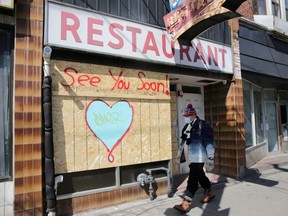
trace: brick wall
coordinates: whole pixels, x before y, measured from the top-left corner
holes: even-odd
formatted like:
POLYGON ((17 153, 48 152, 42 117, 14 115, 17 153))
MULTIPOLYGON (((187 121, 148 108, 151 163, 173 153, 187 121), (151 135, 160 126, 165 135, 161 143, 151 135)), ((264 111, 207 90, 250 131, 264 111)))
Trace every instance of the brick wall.
POLYGON ((253 8, 253 0, 247 0, 238 8, 237 12, 241 14, 243 17, 253 20, 253 13, 254 15, 253 8))
MULTIPOLYGON (((112 191, 94 194, 77 197, 67 199, 63 200, 59 200, 57 204, 57 216, 66 215, 70 215, 83 212, 86 212, 90 210, 113 206, 142 199, 150 199, 148 191, 149 184, 146 184, 144 188, 139 185, 117 189, 112 191)), ((162 195, 167 194, 167 181, 158 181, 152 185, 155 191, 155 195, 159 196, 162 195)))
POLYGON ((205 118, 207 121, 211 119, 213 126, 216 146, 215 161, 215 167, 213 172, 224 175, 237 178, 240 177, 240 171, 241 167, 245 167, 245 151, 244 128, 244 118, 242 84, 241 80, 238 79, 233 82, 227 83, 225 86, 221 83, 205 87, 205 118))
POLYGON ((15 159, 15 186, 14 209, 14 215, 42 215, 43 210, 42 189, 42 155, 41 151, 42 147, 42 124, 41 101, 42 59, 43 16, 43 0, 38 0, 34 1, 18 0, 15 14, 16 16, 15 64, 15 98, 14 102, 15 110, 14 116, 15 118, 15 159))
POLYGON ((244 119, 244 110, 243 93, 241 73, 240 55, 238 34, 239 26, 238 17, 229 21, 229 24, 231 28, 232 50, 233 54, 233 79, 231 80, 225 85, 221 83, 205 87, 204 91, 205 105, 205 112, 207 120, 211 119, 213 124, 216 145, 215 164, 214 172, 225 175, 238 178, 245 174, 242 172, 246 165, 245 152, 245 142, 244 119))

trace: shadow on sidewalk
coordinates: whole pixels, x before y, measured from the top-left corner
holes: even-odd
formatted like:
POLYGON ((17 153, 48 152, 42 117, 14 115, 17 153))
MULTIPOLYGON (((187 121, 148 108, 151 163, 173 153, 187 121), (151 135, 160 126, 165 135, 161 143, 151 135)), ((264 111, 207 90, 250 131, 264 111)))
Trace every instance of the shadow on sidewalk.
MULTIPOLYGON (((213 190, 217 190, 217 193, 216 197, 209 203, 205 204, 200 202, 201 199, 203 194, 203 190, 202 188, 198 190, 191 204, 191 209, 189 213, 184 214, 174 209, 173 206, 172 207, 165 210, 164 215, 168 216, 187 215, 193 215, 193 209, 195 208, 199 208, 203 211, 201 215, 204 216, 228 216, 230 211, 230 209, 223 209, 219 210, 222 194, 223 194, 225 186, 226 181, 221 183, 222 184, 217 185, 217 189, 216 188, 213 190)), ((180 204, 182 200, 180 198, 179 200, 179 204, 180 204)))
MULTIPOLYGON (((225 189, 229 186, 233 186, 233 184, 238 184, 244 182, 248 182, 259 185, 268 187, 272 187, 278 184, 279 182, 262 177, 262 174, 257 170, 249 170, 245 178, 241 179, 235 180, 235 182, 231 184, 231 178, 226 177, 221 175, 221 181, 216 183, 212 183, 212 189, 216 192, 216 196, 210 203, 204 204, 200 202, 203 195, 203 190, 199 185, 199 188, 195 195, 195 196, 191 204, 191 209, 189 213, 184 214, 176 210, 172 207, 165 210, 164 215, 168 216, 187 215, 193 215, 193 208, 197 207, 203 210, 201 216, 228 216, 230 212, 229 208, 224 209, 220 209, 220 205, 223 194, 225 189)), ((173 181, 173 189, 174 197, 178 189, 181 184, 183 185, 186 180, 187 182, 187 174, 176 177, 173 181)), ((274 169, 285 172, 288 172, 288 169, 282 168, 277 164, 273 164, 274 169)), ((182 201, 179 197, 179 205, 182 201)))
POLYGON ((278 165, 280 164, 273 164, 274 169, 280 170, 280 171, 284 172, 288 172, 288 169, 284 168, 282 168, 278 165))
MULTIPOLYGON (((212 183, 212 187, 215 192, 217 189, 217 194, 213 200, 209 203, 201 203, 201 198, 202 198, 204 191, 199 184, 199 188, 195 195, 190 208, 190 212, 186 213, 182 213, 178 211, 171 206, 172 207, 165 210, 164 215, 168 216, 187 215, 193 215, 193 209, 197 207, 198 208, 202 209, 203 213, 202 212, 202 216, 215 216, 219 215, 224 216, 228 216, 230 211, 229 209, 223 209, 219 210, 221 199, 222 196, 227 183, 228 183, 227 177, 221 177, 221 182, 219 183, 212 183)), ((188 180, 187 179, 188 174, 184 174, 178 176, 173 179, 173 190, 174 196, 177 196, 176 193, 179 188, 179 186, 185 184, 184 182, 188 180)), ((179 198, 179 205, 183 201, 179 198)))

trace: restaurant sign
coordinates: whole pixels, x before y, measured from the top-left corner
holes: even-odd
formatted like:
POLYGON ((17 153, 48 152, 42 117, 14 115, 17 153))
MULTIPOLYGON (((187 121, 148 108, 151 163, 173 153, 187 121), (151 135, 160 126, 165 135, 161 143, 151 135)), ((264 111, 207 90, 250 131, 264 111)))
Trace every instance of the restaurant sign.
POLYGON ((180 65, 214 71, 218 71, 233 74, 233 64, 231 47, 221 44, 213 43, 209 41, 197 38, 192 41, 192 46, 181 45, 174 42, 165 30, 114 17, 80 9, 53 2, 48 2, 48 12, 45 23, 45 45, 60 47, 76 50, 79 50, 111 56, 133 59, 172 65, 180 65))

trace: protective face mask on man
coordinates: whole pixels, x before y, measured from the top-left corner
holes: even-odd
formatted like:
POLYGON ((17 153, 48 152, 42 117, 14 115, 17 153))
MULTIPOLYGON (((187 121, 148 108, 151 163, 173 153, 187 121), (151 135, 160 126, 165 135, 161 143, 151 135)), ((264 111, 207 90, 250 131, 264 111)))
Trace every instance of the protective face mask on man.
POLYGON ((189 118, 191 117, 185 117, 184 119, 185 123, 189 124, 193 121, 189 118))

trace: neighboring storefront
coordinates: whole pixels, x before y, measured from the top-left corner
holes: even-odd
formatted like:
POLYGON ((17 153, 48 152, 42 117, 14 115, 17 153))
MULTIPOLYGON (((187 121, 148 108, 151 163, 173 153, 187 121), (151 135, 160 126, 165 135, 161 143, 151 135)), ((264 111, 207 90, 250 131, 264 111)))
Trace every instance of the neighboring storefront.
POLYGON ((0 102, 1 100, 0 107, 0 195, 1 193, 0 202, 0 215, 13 215, 14 190, 13 171, 13 138, 12 134, 13 120, 13 84, 13 64, 14 38, 15 22, 13 14, 14 12, 14 1, 13 0, 9 1, 0 1, 0 102))
POLYGON ((50 67, 52 80, 52 103, 55 176, 62 176, 64 181, 57 184, 57 205, 59 214, 84 211, 90 208, 97 208, 133 200, 137 198, 151 198, 155 195, 165 194, 170 185, 165 171, 170 170, 172 175, 186 172, 184 168, 175 163, 179 131, 183 125, 182 111, 188 103, 192 103, 201 117, 214 127, 217 147, 215 172, 235 177, 241 176, 245 163, 244 140, 241 136, 243 115, 241 75, 235 77, 234 70, 235 65, 234 51, 230 46, 202 39, 192 40, 193 47, 175 44, 163 29, 89 10, 82 9, 50 1, 46 6, 45 35, 44 44, 52 47, 50 67), (155 169, 152 175, 156 180, 153 189, 149 191, 149 182, 142 187, 137 181, 139 174, 146 173, 150 169, 155 169), (83 200, 90 205, 83 205, 83 200), (240 99, 234 101, 235 96, 240 99))
POLYGON ((240 26, 239 35, 242 74, 244 81, 243 87, 245 116, 246 157, 248 166, 255 163, 269 154, 277 152, 286 151, 287 147, 287 118, 288 88, 287 84, 288 78, 287 73, 288 67, 287 60, 288 54, 287 50, 288 46, 284 40, 285 36, 280 40, 276 33, 270 32, 262 27, 250 23, 242 21, 240 26))
POLYGON ((41 96, 42 86, 42 69, 43 11, 43 1, 21 1, 5 0, 0 2, 0 111, 0 195, 0 215, 43 215, 43 207, 42 168, 42 124, 41 120, 42 116, 41 96))

